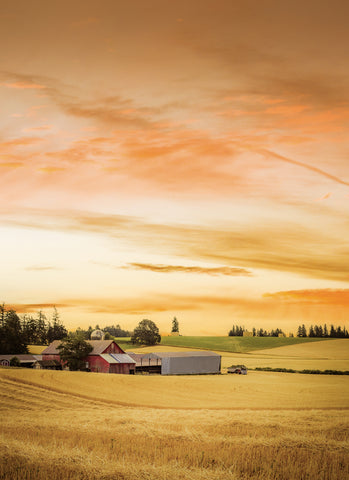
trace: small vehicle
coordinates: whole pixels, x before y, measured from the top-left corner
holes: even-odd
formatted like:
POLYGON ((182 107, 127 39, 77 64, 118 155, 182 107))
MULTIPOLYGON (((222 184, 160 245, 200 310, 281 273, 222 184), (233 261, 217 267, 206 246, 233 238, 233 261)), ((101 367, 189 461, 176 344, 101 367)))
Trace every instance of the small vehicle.
POLYGON ((228 366, 227 373, 232 373, 244 375, 247 375, 247 367, 243 365, 231 365, 233 366, 229 367, 228 366))

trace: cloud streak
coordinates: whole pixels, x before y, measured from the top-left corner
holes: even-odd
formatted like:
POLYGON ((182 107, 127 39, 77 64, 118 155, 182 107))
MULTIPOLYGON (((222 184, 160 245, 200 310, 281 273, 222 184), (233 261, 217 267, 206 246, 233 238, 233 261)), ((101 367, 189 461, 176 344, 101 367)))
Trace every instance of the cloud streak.
POLYGON ((57 303, 53 302, 51 303, 15 303, 17 304, 12 303, 6 306, 7 309, 14 309, 17 313, 22 314, 33 313, 37 312, 41 310, 56 308, 66 308, 70 306, 67 304, 57 303))
POLYGON ((29 266, 25 268, 25 270, 30 271, 41 271, 54 270, 58 270, 60 269, 54 266, 52 266, 46 265, 48 266, 42 265, 32 265, 34 266, 29 266))
POLYGON ((132 263, 123 268, 130 269, 142 270, 151 271, 157 273, 185 273, 202 274, 214 276, 252 276, 252 272, 248 270, 242 268, 230 267, 216 267, 208 268, 210 267, 189 266, 167 265, 159 265, 139 263, 132 263))
POLYGON ((296 290, 282 291, 271 293, 266 293, 262 296, 266 298, 270 298, 278 301, 290 303, 329 305, 333 305, 349 307, 349 289, 316 289, 296 290))
POLYGON ((349 186, 349 182, 343 180, 322 170, 318 168, 299 161, 294 160, 271 151, 264 149, 259 149, 259 153, 265 156, 274 158, 283 162, 298 166, 321 175, 326 178, 342 185, 349 186))
POLYGON ((6 84, 4 85, 8 88, 17 89, 35 89, 33 90, 41 89, 45 89, 45 86, 43 85, 38 84, 34 83, 17 81, 12 83, 6 84))

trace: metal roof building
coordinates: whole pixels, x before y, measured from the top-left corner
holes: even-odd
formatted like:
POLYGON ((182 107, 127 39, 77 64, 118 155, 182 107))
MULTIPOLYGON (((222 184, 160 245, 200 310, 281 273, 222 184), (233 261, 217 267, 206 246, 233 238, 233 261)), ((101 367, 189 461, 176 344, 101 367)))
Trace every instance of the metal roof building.
POLYGON ((160 373, 163 375, 171 375, 206 374, 215 374, 220 373, 221 367, 221 355, 208 351, 185 351, 183 352, 160 352, 148 354, 136 354, 132 353, 128 354, 136 361, 136 371, 142 372, 147 371, 150 373, 160 373))
POLYGON ((20 362, 21 367, 32 367, 36 361, 41 360, 42 356, 43 355, 22 354, 3 354, 5 355, 0 355, 0 365, 3 366, 10 366, 10 362, 12 358, 17 357, 20 362))

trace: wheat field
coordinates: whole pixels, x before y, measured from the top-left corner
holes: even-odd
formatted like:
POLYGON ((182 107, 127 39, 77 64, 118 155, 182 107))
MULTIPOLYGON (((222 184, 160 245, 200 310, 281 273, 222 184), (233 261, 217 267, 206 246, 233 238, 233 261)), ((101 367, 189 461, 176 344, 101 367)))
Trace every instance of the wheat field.
MULTIPOLYGON (((349 370, 349 341, 346 339, 328 339, 325 341, 317 341, 260 350, 253 350, 247 353, 234 353, 217 351, 222 357, 222 371, 225 372, 227 367, 233 364, 245 364, 248 368, 265 367, 294 369, 299 371, 304 369, 319 370, 349 370)), ((163 345, 147 347, 137 349, 137 353, 163 351, 183 351, 183 348, 163 345)), ((186 348, 185 351, 196 350, 192 348, 186 348)), ((253 340, 253 337, 248 340, 253 340)))
POLYGON ((342 480, 348 478, 349 386, 348 377, 340 377, 254 372, 242 377, 233 375, 184 377, 132 376, 2 368, 0 372, 0 480, 166 480, 189 479, 193 480, 302 479, 342 480))

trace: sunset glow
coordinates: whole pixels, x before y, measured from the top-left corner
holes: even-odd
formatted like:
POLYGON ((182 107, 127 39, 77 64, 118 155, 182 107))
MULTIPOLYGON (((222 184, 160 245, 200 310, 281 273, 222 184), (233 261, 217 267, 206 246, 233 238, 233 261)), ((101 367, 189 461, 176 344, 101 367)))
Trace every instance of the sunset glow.
POLYGON ((226 335, 233 324, 270 329, 276 327, 295 332, 299 324, 329 323, 349 327, 349 166, 348 3, 341 1, 269 1, 193 0, 170 2, 157 0, 125 2, 120 0, 85 1, 3 0, 0 15, 0 93, 1 98, 0 137, 0 230, 1 260, 0 301, 20 312, 50 311, 55 304, 67 328, 118 324, 132 330, 143 317, 155 321, 163 334, 170 331, 172 317, 177 317, 182 335, 226 335))

